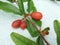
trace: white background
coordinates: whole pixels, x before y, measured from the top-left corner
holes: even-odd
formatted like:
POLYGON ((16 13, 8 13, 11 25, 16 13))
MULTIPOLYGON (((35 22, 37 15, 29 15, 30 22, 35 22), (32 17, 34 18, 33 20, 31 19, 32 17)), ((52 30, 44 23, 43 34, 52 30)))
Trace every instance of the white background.
MULTIPOLYGON (((43 1, 37 0, 33 0, 36 7, 39 12, 42 12, 43 16, 42 23, 43 21, 42 29, 44 29, 46 27, 50 27, 50 31, 49 32, 50 34, 49 35, 45 37, 50 44, 51 45, 57 45, 56 40, 56 35, 54 31, 53 24, 53 22, 55 19, 60 21, 60 4, 49 1, 43 1)), ((11 26, 11 24, 14 20, 22 18, 21 17, 21 16, 13 14, 14 13, 8 13, 1 10, 0 11, 0 45, 15 45, 13 41, 12 41, 10 36, 11 32, 16 32, 22 35, 23 35, 28 38, 34 41, 36 40, 36 38, 32 38, 29 33, 28 33, 26 29, 24 31, 19 28, 20 29, 13 29, 11 26)), ((27 7, 25 4, 25 9, 27 7)), ((1 0, 3 1, 5 0, 1 0)))

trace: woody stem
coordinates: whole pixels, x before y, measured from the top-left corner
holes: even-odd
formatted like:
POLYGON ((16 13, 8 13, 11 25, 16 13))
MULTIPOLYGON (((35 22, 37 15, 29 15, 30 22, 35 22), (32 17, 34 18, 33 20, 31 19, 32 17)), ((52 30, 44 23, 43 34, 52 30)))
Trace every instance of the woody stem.
POLYGON ((29 17, 28 18, 31 23, 35 28, 38 32, 39 34, 45 42, 47 45, 50 45, 47 41, 43 36, 41 33, 41 30, 38 29, 34 22, 33 23, 29 17))

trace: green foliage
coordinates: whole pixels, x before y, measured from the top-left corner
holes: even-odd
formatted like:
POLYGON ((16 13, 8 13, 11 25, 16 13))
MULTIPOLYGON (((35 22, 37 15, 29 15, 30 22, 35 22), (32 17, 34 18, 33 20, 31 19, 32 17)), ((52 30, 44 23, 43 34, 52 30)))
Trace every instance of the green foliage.
POLYGON ((57 44, 60 45, 60 22, 58 20, 54 20, 54 29, 56 33, 57 37, 57 44))
POLYGON ((17 7, 13 6, 13 5, 6 2, 4 2, 0 1, 0 10, 5 10, 3 11, 9 12, 20 15, 22 14, 17 7))
POLYGON ((27 8, 28 13, 35 12, 37 11, 35 6, 34 5, 34 4, 32 0, 29 0, 28 3, 28 10, 27 8))
POLYGON ((40 27, 42 26, 42 21, 40 20, 41 21, 32 19, 35 23, 37 25, 40 27))
POLYGON ((17 0, 17 1, 19 8, 19 9, 23 16, 24 13, 25 15, 24 5, 22 0, 17 0))
POLYGON ((11 35, 12 40, 14 41, 16 45, 38 45, 36 43, 29 39, 21 35, 14 32, 12 32, 11 35))
POLYGON ((47 31, 51 30, 49 29, 51 28, 47 27, 46 28, 42 30, 42 32, 47 31))
POLYGON ((38 32, 30 22, 29 20, 26 20, 27 24, 27 29, 29 33, 30 33, 32 37, 34 37, 38 36, 38 32))
POLYGON ((44 43, 41 36, 40 35, 37 39, 37 44, 40 45, 44 45, 44 43))

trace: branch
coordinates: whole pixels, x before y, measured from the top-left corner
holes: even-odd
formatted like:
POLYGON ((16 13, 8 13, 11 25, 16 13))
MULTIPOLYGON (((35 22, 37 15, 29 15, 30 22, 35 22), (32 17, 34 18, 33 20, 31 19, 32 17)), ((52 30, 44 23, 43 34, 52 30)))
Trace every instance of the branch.
POLYGON ((34 22, 33 23, 29 17, 28 18, 31 23, 35 28, 38 32, 39 34, 45 42, 47 45, 50 45, 44 37, 42 36, 41 32, 42 31, 38 29, 34 22))

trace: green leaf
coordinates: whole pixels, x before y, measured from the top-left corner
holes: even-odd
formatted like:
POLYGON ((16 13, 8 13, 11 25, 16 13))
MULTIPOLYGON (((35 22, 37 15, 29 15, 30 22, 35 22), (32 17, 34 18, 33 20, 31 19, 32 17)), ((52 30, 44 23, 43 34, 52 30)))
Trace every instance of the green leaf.
POLYGON ((17 1, 19 8, 19 9, 23 16, 24 13, 25 15, 24 5, 22 0, 17 0, 17 1))
POLYGON ((13 0, 6 0, 12 3, 15 1, 13 0))
POLYGON ((33 26, 29 20, 26 20, 27 24, 27 29, 31 36, 34 37, 38 36, 38 32, 33 26))
POLYGON ((47 31, 51 30, 49 29, 51 28, 47 27, 46 28, 42 30, 42 32, 47 31))
POLYGON ((56 0, 52 0, 50 1, 54 1, 56 0))
POLYGON ((1 9, 7 12, 11 12, 12 13, 21 15, 21 13, 17 7, 13 6, 13 5, 6 2, 4 2, 0 1, 0 9, 1 9))
POLYGON ((60 1, 60 0, 56 0, 56 1, 60 1))
POLYGON ((60 1, 60 0, 50 0, 53 1, 60 1))
POLYGON ((37 25, 40 27, 42 26, 42 21, 40 19, 40 21, 32 19, 35 23, 37 25))
POLYGON ((37 12, 37 11, 36 7, 33 7, 33 12, 37 12))
POLYGON ((54 29, 57 35, 57 44, 60 45, 60 22, 58 20, 54 20, 54 29))
POLYGON ((27 2, 29 0, 22 0, 23 2, 27 2))
POLYGON ((29 14, 32 10, 32 1, 30 0, 28 2, 28 9, 27 10, 29 14))
POLYGON ((12 40, 14 41, 16 45, 38 45, 36 43, 29 39, 21 35, 14 32, 12 32, 11 35, 12 40))
POLYGON ((35 6, 34 5, 34 4, 32 0, 29 0, 28 3, 28 10, 27 8, 28 13, 35 12, 37 11, 35 6))
POLYGON ((37 39, 37 44, 40 45, 44 45, 44 44, 43 40, 41 36, 40 35, 37 39))

